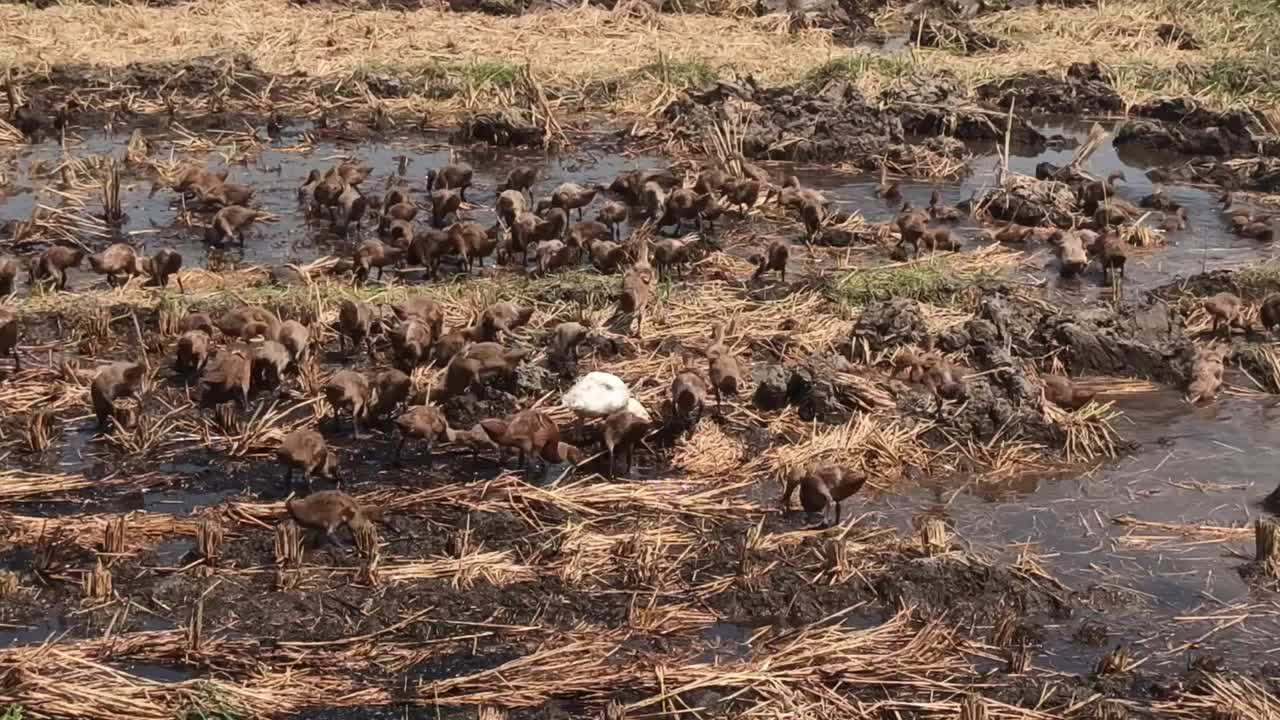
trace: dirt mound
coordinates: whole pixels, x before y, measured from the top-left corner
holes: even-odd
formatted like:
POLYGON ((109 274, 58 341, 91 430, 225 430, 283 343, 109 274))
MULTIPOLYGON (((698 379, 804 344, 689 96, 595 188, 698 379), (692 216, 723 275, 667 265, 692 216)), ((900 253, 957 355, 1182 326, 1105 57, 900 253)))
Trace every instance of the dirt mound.
MULTIPOLYGON (((936 160, 955 160, 963 157, 964 147, 954 140, 995 140, 1004 138, 1004 121, 976 107, 966 106, 953 82, 947 79, 911 78, 900 82, 875 103, 868 101, 852 84, 836 79, 819 90, 799 86, 762 88, 750 77, 741 82, 720 82, 706 89, 690 92, 668 106, 664 113, 664 132, 671 138, 698 147, 712 126, 731 120, 743 122, 743 155, 755 159, 814 161, 854 160, 867 169, 874 169, 873 157, 898 157, 908 164, 899 168, 909 173, 911 167, 927 167, 936 160), (919 136, 920 142, 907 140, 919 136)), ((1015 121, 1014 141, 1021 146, 1043 149, 1046 139, 1023 121, 1015 121)))
POLYGON ((1011 101, 1015 101, 1015 112, 1028 112, 1077 115, 1083 112, 1115 112, 1123 109, 1123 102, 1098 63, 1076 63, 1069 67, 1064 78, 1044 72, 1025 73, 998 80, 978 88, 978 96, 991 107, 1007 112, 1011 101))
POLYGON ((881 112, 870 104, 850 85, 834 85, 819 94, 798 87, 760 88, 751 77, 740 83, 720 82, 706 90, 691 92, 667 107, 664 114, 670 133, 692 144, 699 144, 710 128, 728 118, 745 119, 746 125, 742 132, 744 156, 757 159, 824 160, 881 153, 885 146, 903 142, 903 126, 893 114, 881 112))

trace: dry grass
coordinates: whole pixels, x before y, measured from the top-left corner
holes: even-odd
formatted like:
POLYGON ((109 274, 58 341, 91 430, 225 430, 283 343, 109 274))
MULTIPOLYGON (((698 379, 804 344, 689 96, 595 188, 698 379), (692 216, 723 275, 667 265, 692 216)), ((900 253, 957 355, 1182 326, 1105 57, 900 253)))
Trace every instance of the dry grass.
MULTIPOLYGON (((834 64, 858 67, 854 80, 864 91, 879 92, 905 71, 949 72, 970 88, 1001 76, 1030 71, 1062 72, 1072 63, 1099 60, 1108 67, 1122 97, 1131 103, 1158 94, 1195 94, 1216 105, 1254 97, 1264 109, 1274 104, 1275 90, 1249 73, 1266 43, 1264 22, 1214 3, 1200 2, 1190 7, 1164 0, 1101 4, 1096 8, 1027 8, 984 15, 973 24, 1010 47, 1005 51, 968 56, 943 50, 916 48, 889 62, 876 62, 864 50, 836 47, 825 30, 780 31, 779 19, 690 14, 636 15, 590 7, 503 17, 425 9, 406 13, 388 10, 355 11, 328 5, 297 6, 283 1, 214 3, 204 0, 161 8, 67 4, 39 10, 26 4, 0 7, 0 23, 17 29, 0 50, 0 62, 32 71, 31 57, 43 64, 78 63, 119 66, 134 62, 183 61, 199 56, 248 54, 264 72, 342 78, 342 98, 322 97, 304 84, 275 87, 274 98, 254 97, 258 110, 292 106, 312 110, 341 104, 371 111, 375 106, 415 114, 504 105, 537 106, 536 99, 522 97, 520 74, 526 66, 546 89, 554 109, 585 105, 645 116, 664 105, 685 82, 698 82, 730 70, 753 75, 766 84, 794 84, 834 64), (426 79, 408 98, 369 99, 360 78, 380 74, 412 74, 426 79), (1173 18, 1189 24, 1204 48, 1179 51, 1155 35, 1156 26, 1173 18)), ((876 21, 883 30, 905 31, 905 20, 889 9, 876 21)), ((132 104, 137 111, 162 110, 163 101, 140 92, 132 104)), ((220 97, 236 84, 230 74, 218 84, 220 97)))

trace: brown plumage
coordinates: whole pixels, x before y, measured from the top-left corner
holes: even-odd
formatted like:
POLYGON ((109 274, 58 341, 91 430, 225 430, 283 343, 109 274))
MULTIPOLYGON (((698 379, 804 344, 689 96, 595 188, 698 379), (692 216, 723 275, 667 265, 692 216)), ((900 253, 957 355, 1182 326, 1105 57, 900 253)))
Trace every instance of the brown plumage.
POLYGON ((455 222, 446 229, 450 242, 454 244, 466 270, 471 271, 476 260, 482 268, 485 258, 493 254, 496 249, 498 242, 497 234, 490 234, 484 226, 473 222, 455 222))
POLYGON ((403 371, 393 368, 388 368, 380 371, 375 374, 371 383, 372 401, 368 415, 371 420, 379 420, 385 417, 390 417, 402 405, 408 402, 413 390, 413 385, 409 376, 403 371))
POLYGON ((669 193, 663 206, 663 213, 656 223, 658 227, 664 227, 675 224, 677 234, 681 231, 686 220, 696 221, 699 219, 701 210, 710 195, 700 196, 690 188, 679 188, 669 193))
POLYGON ((591 242, 587 247, 588 256, 592 265, 600 272, 604 274, 612 274, 618 271, 629 259, 626 249, 618 244, 608 240, 591 242))
POLYGON ((1166 232, 1178 232, 1186 229, 1187 225, 1187 213, 1184 207, 1179 207, 1175 210, 1165 211, 1159 227, 1166 232))
POLYGON ((697 176, 693 188, 694 191, 699 194, 705 194, 721 192, 734 178, 730 173, 718 168, 712 168, 701 171, 697 176))
POLYGON ((291 497, 286 500, 286 509, 295 522, 310 529, 322 531, 329 540, 336 542, 335 530, 345 525, 353 531, 369 525, 378 519, 374 509, 362 506, 351 497, 337 490, 327 490, 313 493, 301 499, 291 497))
POLYGON ((268 339, 251 345, 250 350, 251 370, 252 374, 251 381, 252 386, 263 389, 280 387, 284 374, 292 360, 289 350, 280 342, 268 339))
POLYGON ((551 334, 550 348, 555 356, 560 358, 577 360, 579 356, 578 348, 590 335, 590 329, 578 322, 563 322, 556 325, 551 334))
POLYGON ((208 360, 211 346, 210 336, 203 330, 189 330, 180 335, 176 344, 174 368, 179 374, 188 375, 201 372, 208 360))
POLYGON ((636 414, 624 408, 608 416, 604 421, 603 440, 609 457, 608 477, 613 479, 615 471, 615 453, 619 450, 625 454, 626 462, 626 473, 630 475, 633 463, 634 445, 642 440, 652 426, 651 419, 636 414))
POLYGON ((240 206, 247 206, 252 200, 254 193, 253 189, 246 186, 223 182, 215 185, 194 185, 195 196, 201 201, 215 207, 240 206))
POLYGON ((511 169, 497 187, 498 192, 513 190, 529 195, 537 179, 537 170, 534 166, 520 165, 511 169))
POLYGON ((806 201, 800 207, 801 218, 804 225, 807 239, 811 242, 818 241, 821 237, 825 219, 825 209, 820 204, 810 201, 806 201))
POLYGON ((830 465, 819 465, 808 467, 798 467, 791 470, 787 477, 782 502, 784 509, 789 508, 791 497, 798 486, 800 490, 800 504, 806 513, 822 513, 823 524, 827 526, 839 525, 841 513, 841 502, 860 491, 865 484, 867 479, 865 473, 851 471, 842 467, 830 465), (834 507, 834 518, 828 521, 828 513, 834 507))
POLYGON ((195 312, 189 312, 183 318, 179 325, 179 331, 184 332, 195 330, 200 330, 204 332, 211 338, 213 337, 216 327, 209 315, 207 313, 195 312))
POLYGON ((887 166, 881 164, 880 175, 880 180, 874 191, 875 196, 888 200, 895 200, 901 198, 900 185, 898 181, 889 181, 888 177, 887 166))
POLYGON ((679 185, 679 179, 669 169, 655 168, 644 168, 625 172, 616 177, 609 187, 609 191, 614 192, 634 200, 638 200, 644 186, 652 182, 663 187, 670 188, 679 185))
POLYGON ((604 204, 597 214, 597 221, 603 224, 609 229, 610 239, 616 240, 620 232, 619 226, 627 220, 628 216, 628 211, 626 205, 617 201, 609 201, 604 204))
POLYGON ((329 209, 331 217, 340 205, 339 199, 347 184, 343 180, 336 167, 330 167, 321 177, 312 189, 311 194, 312 203, 311 208, 314 213, 324 209, 329 209))
POLYGON ((678 277, 683 278, 684 266, 692 261, 691 252, 698 239, 696 235, 681 239, 675 238, 665 238, 653 243, 652 249, 654 265, 660 274, 665 276, 670 268, 675 266, 678 277))
POLYGON ((53 287, 59 290, 66 290, 67 282, 66 270, 79 266, 85 254, 82 249, 63 246, 52 246, 34 259, 29 267, 29 275, 32 283, 43 283, 47 282, 53 287))
POLYGON ((622 290, 619 300, 619 312, 635 317, 636 325, 635 337, 640 337, 642 332, 644 311, 652 295, 653 270, 648 257, 648 242, 640 238, 638 250, 639 255, 634 264, 622 277, 622 290))
POLYGON ((575 465, 581 462, 582 456, 578 448, 560 441, 559 427, 545 413, 535 410, 525 410, 507 418, 482 420, 480 425, 499 448, 499 464, 503 461, 503 448, 513 448, 519 450, 521 467, 529 467, 529 457, 538 456, 546 463, 570 462, 575 465))
POLYGON ((983 236, 991 240, 1004 244, 1023 245, 1030 239, 1035 229, 1034 227, 1010 222, 996 229, 986 229, 982 231, 983 236))
POLYGON ((293 320, 289 320, 280 325, 276 334, 276 340, 285 347, 290 356, 291 363, 297 366, 305 361, 309 353, 311 341, 309 329, 300 322, 293 320))
POLYGON ((224 183, 228 176, 228 170, 213 172, 205 168, 193 165, 188 165, 180 170, 171 184, 174 190, 181 193, 193 193, 196 186, 210 187, 224 183))
POLYGON ((343 182, 349 185, 357 186, 364 182, 372 174, 374 167, 367 165, 363 165, 353 162, 343 162, 336 167, 336 173, 343 182))
POLYGON ((14 372, 19 372, 21 368, 21 361, 17 349, 20 336, 21 326, 19 319, 13 315, 0 310, 0 357, 12 357, 14 364, 14 372))
POLYGON ((411 297, 392 307, 393 311, 400 320, 415 319, 425 324, 429 329, 433 337, 439 337, 442 333, 444 318, 444 310, 440 304, 428 297, 419 295, 411 297))
POLYGON ((577 248, 570 247, 558 240, 552 240, 539 243, 535 253, 535 264, 539 275, 544 275, 553 270, 565 267, 571 267, 577 265, 580 260, 580 254, 577 248))
POLYGON ((1114 282, 1117 276, 1122 281, 1125 276, 1125 267, 1127 260, 1127 254, 1125 243, 1113 232, 1105 232, 1097 238, 1091 246, 1090 251, 1098 260, 1103 270, 1105 279, 1109 282, 1114 282))
POLYGON ((356 250, 353 257, 356 284, 361 284, 368 279, 371 269, 377 268, 378 282, 382 281, 384 267, 389 266, 400 266, 405 252, 399 248, 387 244, 377 239, 370 239, 362 242, 356 250))
POLYGON ((15 291, 15 282, 21 263, 15 258, 7 256, 0 256, 0 297, 4 297, 12 295, 15 291))
POLYGON ((759 279, 765 272, 774 271, 780 274, 781 280, 785 283, 786 270, 790 252, 788 244, 784 241, 775 239, 771 241, 764 254, 753 254, 749 260, 756 265, 756 270, 753 274, 752 279, 759 279))
POLYGON ((929 209, 929 213, 932 219, 939 222, 957 222, 963 217, 963 213, 953 207, 949 207, 941 205, 940 194, 936 189, 931 192, 929 209))
POLYGON ((438 272, 440 262, 443 257, 451 255, 458 256, 457 248, 444 231, 432 228, 416 235, 408 251, 409 262, 426 267, 431 278, 435 278, 438 272))
POLYGON ((1205 400, 1212 400, 1222 383, 1227 349, 1215 346, 1196 348, 1193 358, 1187 392, 1188 402, 1195 404, 1205 400))
POLYGON ((496 214, 499 219, 508 228, 513 227, 518 216, 527 211, 527 203, 524 195, 519 190, 504 190, 499 194, 496 206, 496 214))
POLYGON ((430 468, 434 462, 432 453, 434 442, 438 439, 454 440, 453 434, 448 425, 447 419, 442 409, 436 406, 415 405, 410 407, 395 420, 395 424, 400 433, 400 439, 396 447, 394 462, 398 465, 405 445, 409 437, 420 438, 425 446, 425 465, 430 468))
POLYGON ((676 415, 680 418, 691 428, 700 420, 710 391, 706 380, 691 365, 688 358, 685 358, 683 367, 676 375, 672 382, 671 391, 672 405, 676 415))
POLYGON ((926 211, 911 208, 909 204, 904 204, 895 221, 900 233, 899 247, 911 246, 915 255, 919 255, 920 239, 929 231, 929 217, 926 211))
POLYGON ((201 399, 202 406, 215 404, 230 399, 236 400, 242 408, 247 407, 252 377, 252 362, 250 350, 241 344, 220 349, 205 365, 200 375, 201 399))
POLYGON ((594 221, 587 221, 573 224, 567 234, 566 244, 572 247, 586 247, 597 241, 606 241, 612 236, 606 224, 594 221))
POLYGON ((759 180, 748 178, 743 178, 732 181, 724 186, 725 198, 730 207, 737 209, 744 213, 750 211, 758 201, 762 185, 759 180))
POLYGON ((458 212, 461 207, 462 199, 461 195, 457 190, 439 189, 431 192, 432 212, 432 226, 438 228, 443 228, 446 219, 458 212))
POLYGON ((395 356, 401 363, 403 367, 411 369, 417 367, 429 354, 433 338, 430 328, 424 323, 412 317, 398 326, 389 333, 392 349, 395 356))
POLYGON ((337 481, 339 460, 336 454, 328 448, 322 435, 312 429, 298 429, 286 436, 276 452, 277 461, 286 468, 285 481, 287 487, 291 489, 294 471, 300 470, 308 487, 311 488, 313 475, 317 475, 337 481))
POLYGON ((337 205, 341 212, 339 223, 339 229, 344 233, 348 233, 353 224, 358 231, 369 208, 369 201, 359 190, 355 185, 346 184, 337 198, 337 205))
POLYGON ((315 197, 316 188, 321 184, 321 173, 315 169, 311 169, 308 174, 304 182, 297 190, 297 194, 299 202, 310 207, 314 206, 316 202, 315 197))
POLYGON ((152 284, 159 287, 167 287, 170 277, 174 278, 178 285, 180 292, 185 292, 180 275, 183 259, 182 255, 176 251, 168 248, 162 248, 149 258, 145 258, 141 261, 143 272, 150 276, 152 284))
POLYGON ((102 252, 88 256, 88 262, 93 272, 100 275, 105 275, 109 286, 114 287, 127 281, 129 277, 144 273, 139 257, 131 246, 123 243, 116 243, 109 246, 102 252), (126 276, 124 281, 119 280, 118 275, 126 276))
POLYGON ((214 323, 219 331, 228 339, 242 339, 247 340, 258 335, 263 335, 274 338, 279 326, 279 320, 273 313, 265 308, 258 306, 244 305, 229 311, 223 315, 214 323), (267 332, 263 333, 257 329, 258 324, 267 326, 267 332))
POLYGON ((1280 293, 1270 293, 1263 300, 1259 308, 1259 320, 1264 327, 1273 332, 1280 326, 1280 293))
POLYGON ((142 384, 145 370, 143 365, 138 363, 117 362, 102 367, 95 375, 90 386, 90 393, 99 429, 108 431, 110 422, 115 416, 115 401, 122 398, 135 397, 142 384))
POLYGON ((1115 181, 1126 181, 1125 174, 1118 170, 1109 174, 1106 179, 1091 181, 1081 184, 1077 190, 1077 198, 1085 213, 1093 214, 1101 203, 1113 198, 1115 181))
POLYGON ((367 418, 372 392, 368 379, 360 373, 349 370, 339 370, 333 374, 325 384, 324 395, 332 410, 335 423, 340 412, 347 411, 351 414, 354 438, 359 439, 363 438, 360 431, 361 423, 367 418))
POLYGON ((374 309, 365 302, 347 300, 343 302, 339 309, 338 322, 338 328, 340 340, 340 348, 343 352, 348 354, 363 343, 370 358, 374 358, 374 352, 372 342, 372 333, 374 318, 374 309), (346 349, 349 341, 351 345, 351 350, 346 349))
POLYGON ((1078 388, 1071 379, 1065 376, 1053 374, 1048 374, 1041 376, 1044 386, 1045 400, 1068 410, 1077 410, 1086 405, 1096 397, 1096 392, 1078 388))
POLYGON ((590 204, 598 193, 605 190, 604 186, 596 185, 589 187, 584 187, 575 183, 563 183, 554 190, 549 201, 552 207, 563 209, 567 212, 577 209, 580 221, 583 215, 583 209, 590 204))
POLYGON ((1085 249, 1084 231, 1072 230, 1064 231, 1059 229, 1050 237, 1050 243, 1054 246, 1060 265, 1059 270, 1061 275, 1070 277, 1084 271, 1088 264, 1088 256, 1085 249))
POLYGON ((510 302, 498 302, 487 307, 481 314, 479 324, 484 339, 500 342, 504 340, 505 335, 527 324, 533 315, 534 310, 533 306, 519 306, 510 302))
POLYGON ((419 211, 418 206, 411 202, 398 202, 385 208, 382 214, 380 225, 380 232, 389 233, 392 221, 401 221, 407 223, 412 222, 416 217, 419 211))
POLYGON ((1233 327, 1243 327, 1243 303, 1239 297, 1229 292, 1222 292, 1205 299, 1203 303, 1204 310, 1211 316, 1213 322, 1212 331, 1215 335, 1222 331, 1229 337, 1233 327))
POLYGON ((540 219, 536 227, 536 239, 540 241, 559 238, 571 241, 567 236, 569 225, 569 215, 565 209, 557 207, 552 207, 536 214, 540 219))
POLYGON ((942 227, 936 227, 927 229, 920 237, 917 244, 917 249, 928 253, 943 251, 952 252, 960 250, 960 242, 948 228, 942 227))
POLYGON ((528 355, 528 350, 508 350, 498 343, 488 342, 478 342, 465 347, 450 359, 446 368, 444 386, 433 391, 433 399, 441 399, 467 392, 471 388, 492 377, 512 374, 518 366, 528 355))
POLYGON ((229 205, 219 210, 213 217, 210 224, 205 231, 205 240, 209 245, 221 246, 230 238, 236 238, 241 246, 245 246, 245 233, 252 224, 258 220, 264 218, 266 214, 246 207, 235 205, 229 205))
POLYGON ((460 200, 465 201, 465 190, 471 186, 474 172, 471 166, 464 162, 451 162, 438 171, 430 170, 427 174, 428 189, 433 191, 437 188, 444 189, 454 189, 458 191, 460 200))
POLYGON ((961 400, 967 395, 967 386, 963 369, 935 354, 930 353, 923 359, 923 382, 933 394, 937 402, 936 413, 941 416, 945 400, 961 400))
POLYGON ((723 396, 736 397, 743 382, 741 368, 724 341, 726 330, 724 323, 714 323, 712 330, 712 343, 706 352, 709 363, 709 376, 712 389, 715 393, 717 402, 717 412, 719 412, 723 396))

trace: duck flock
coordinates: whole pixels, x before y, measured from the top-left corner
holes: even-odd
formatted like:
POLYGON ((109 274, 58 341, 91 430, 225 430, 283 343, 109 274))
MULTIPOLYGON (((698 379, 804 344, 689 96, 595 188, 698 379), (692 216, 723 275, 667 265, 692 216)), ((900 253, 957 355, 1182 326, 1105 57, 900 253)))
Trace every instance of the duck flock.
MULTIPOLYGON (((624 332, 639 336, 659 278, 684 271, 698 256, 718 250, 711 235, 718 219, 769 204, 800 221, 808 242, 820 242, 825 231, 847 220, 819 190, 803 187, 793 176, 778 182, 768 171, 738 159, 734 172, 710 168, 684 178, 668 168, 638 169, 621 174, 609 186, 563 183, 535 203, 536 168, 517 165, 501 181, 492 205, 497 221, 488 226, 467 219, 474 172, 458 161, 427 173, 425 194, 410 187, 402 165, 379 198, 364 191, 374 168, 349 161, 312 171, 297 192, 302 211, 353 240, 354 252, 331 267, 357 284, 381 280, 389 267, 401 278, 437 279, 446 262, 455 274, 480 272, 488 259, 538 276, 588 265, 601 274, 620 275, 617 310, 624 332)), ((350 361, 323 381, 323 395, 336 416, 348 416, 357 440, 374 424, 389 423, 400 433, 394 461, 399 464, 408 439, 418 440, 430 467, 435 442, 445 442, 502 460, 507 450, 518 452, 522 466, 583 463, 588 453, 571 444, 547 412, 531 408, 465 428, 452 426, 445 403, 516 372, 531 351, 506 344, 511 334, 529 322, 534 308, 495 301, 468 327, 445 327, 446 309, 429 297, 413 296, 388 308, 354 300, 341 303, 335 325, 341 354, 349 360, 361 352, 395 366, 361 372, 350 361), (442 381, 425 393, 416 393, 409 374, 425 363, 444 368, 442 381)), ((268 309, 247 303, 216 317, 194 312, 182 318, 172 366, 199 386, 201 407, 233 401, 244 411, 257 388, 276 388, 315 353, 322 334, 296 320, 282 321, 268 309)), ((1185 222, 1186 213, 1159 190, 1133 207, 1113 195, 1114 176, 1073 185, 1080 209, 1093 223, 1069 230, 1002 223, 981 231, 991 241, 1019 245, 1040 240, 1056 248, 1062 274, 1081 273, 1095 260, 1109 279, 1123 279, 1126 251, 1116 227, 1143 207, 1160 209, 1170 230, 1185 222)), ((20 269, 32 285, 68 292, 68 271, 85 261, 114 288, 139 275, 161 288, 180 278, 183 257, 169 248, 144 257, 122 242, 95 254, 59 245, 25 258, 0 257, 0 294, 12 295, 20 269)), ((561 400, 577 417, 600 419, 600 447, 613 477, 619 454, 629 474, 634 449, 658 424, 621 379, 606 372, 582 375, 561 400)), ((746 388, 742 367, 725 339, 732 328, 715 322, 703 362, 687 356, 670 381, 668 424, 690 431, 713 401, 716 410, 746 388)), ((209 245, 245 244, 253 225, 271 216, 253 207, 254 189, 229 182, 227 173, 190 164, 165 179, 165 186, 209 212, 204 234, 209 245)), ((970 215, 943 205, 936 191, 928 208, 900 207, 893 258, 960 249, 953 224, 970 215)), ((794 469, 786 478, 782 502, 787 505, 798 487, 802 509, 838 523, 841 502, 864 486, 866 476, 827 464, 794 469)), ((276 452, 290 490, 299 472, 308 492, 315 478, 339 481, 342 464, 320 431, 302 428, 286 436, 276 452)), ((98 369, 89 391, 99 428, 107 433, 127 424, 118 402, 138 395, 144 380, 143 364, 118 361, 98 369)), ((964 395, 964 370, 929 349, 897 355, 894 374, 929 388, 941 403, 964 395)), ((327 532, 368 519, 373 513, 335 489, 288 501, 289 512, 303 525, 327 532)), ((571 364, 580 346, 599 331, 577 322, 561 322, 546 334, 548 356, 571 364)), ((1225 352, 1216 346, 1197 353, 1189 391, 1193 400, 1212 396, 1220 383, 1225 352)), ((773 239, 751 259, 757 281, 771 273, 784 283, 792 248, 785 239, 773 239)), ((1235 207, 1230 194, 1223 196, 1224 215, 1241 235, 1268 240, 1274 218, 1235 207)), ((1216 332, 1240 328, 1246 310, 1238 297, 1225 292, 1204 302, 1216 332)), ((1046 400, 1077 409, 1093 397, 1063 376, 1045 375, 1046 400)), ((20 369, 21 320, 0 309, 0 353, 20 369)), ((1258 316, 1269 329, 1280 325, 1279 294, 1263 301, 1258 316)), ((882 174, 875 194, 897 204, 901 188, 882 174)), ((1052 179, 1061 169, 1047 167, 1038 172, 1052 179)))

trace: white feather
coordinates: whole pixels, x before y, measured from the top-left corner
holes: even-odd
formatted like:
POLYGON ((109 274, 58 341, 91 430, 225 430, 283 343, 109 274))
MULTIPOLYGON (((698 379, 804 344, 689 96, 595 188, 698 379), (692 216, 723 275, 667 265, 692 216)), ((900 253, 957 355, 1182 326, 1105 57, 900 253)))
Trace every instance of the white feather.
POLYGON ((599 372, 590 372, 574 384, 563 396, 562 403, 580 417, 604 417, 628 407, 630 393, 625 383, 618 377, 609 373, 599 372))

